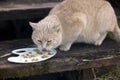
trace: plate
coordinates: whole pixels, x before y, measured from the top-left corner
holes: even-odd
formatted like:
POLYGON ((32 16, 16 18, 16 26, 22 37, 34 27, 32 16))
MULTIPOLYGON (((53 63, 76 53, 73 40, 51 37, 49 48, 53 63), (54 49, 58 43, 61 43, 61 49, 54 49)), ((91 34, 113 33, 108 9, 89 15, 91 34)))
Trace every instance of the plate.
POLYGON ((12 55, 13 54, 19 55, 16 57, 9 57, 8 60, 9 62, 20 63, 32 63, 46 60, 50 58, 51 58, 56 55, 57 51, 54 49, 53 49, 49 51, 41 51, 40 49, 36 48, 23 48, 21 49, 17 49, 12 51, 12 55))

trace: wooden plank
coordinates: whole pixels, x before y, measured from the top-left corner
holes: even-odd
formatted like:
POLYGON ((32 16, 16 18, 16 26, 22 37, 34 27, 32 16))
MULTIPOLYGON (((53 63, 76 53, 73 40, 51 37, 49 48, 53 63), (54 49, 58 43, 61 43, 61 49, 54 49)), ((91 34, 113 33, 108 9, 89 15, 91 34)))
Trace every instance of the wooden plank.
MULTIPOLYGON (((59 0, 56 2, 42 3, 45 2, 44 0, 40 2, 39 1, 41 0, 37 1, 39 0, 36 1, 32 1, 34 2, 27 0, 29 1, 24 1, 21 3, 17 0, 13 1, 15 2, 8 1, 4 2, 5 1, 1 2, 0 3, 0 20, 7 20, 22 19, 37 18, 41 18, 41 16, 46 16, 49 12, 51 9, 52 8, 56 5, 61 1, 63 0, 59 0), (24 2, 26 3, 23 3, 24 2)), ((117 12, 120 12, 119 9, 116 8, 115 10, 118 17, 120 14, 117 12)))
POLYGON ((35 19, 40 18, 45 16, 49 13, 50 9, 50 8, 46 9, 38 9, 24 10, 17 10, 7 11, 9 12, 4 11, 0 12, 0 20, 11 20, 24 19, 30 19, 35 18, 33 19, 37 18, 35 19))
POLYGON ((64 0, 21 0, 23 1, 17 0, 0 0, 0 3, 9 3, 22 4, 27 4, 38 3, 42 3, 55 2, 59 2, 64 0))
MULTIPOLYGON (((67 71, 77 70, 86 69, 90 68, 97 67, 107 66, 120 64, 120 44, 112 40, 106 40, 101 46, 97 46, 80 43, 76 44, 73 45, 70 51, 65 52, 61 51, 58 50, 57 56, 56 54, 53 58, 52 58, 48 60, 41 62, 30 64, 17 64, 8 62, 7 59, 9 57, 1 58, 0 59, 0 78, 20 77, 23 76, 38 75, 42 74, 53 73, 67 71), (86 59, 91 60, 89 61, 82 61, 86 59)), ((4 55, 9 53, 14 49, 26 47, 28 47, 33 44, 31 40, 16 40, 14 41, 10 41, 0 42, 0 56, 4 55)))
MULTIPOLYGON (((50 1, 46 0, 33 0, 35 1, 31 0, 25 0, 21 1, 17 0, 7 0, 5 1, 0 1, 0 20, 8 20, 23 19, 38 18, 40 18, 47 15, 51 9, 52 8, 60 2, 63 0, 48 0, 50 1)), ((117 8, 115 8, 115 13, 116 11, 117 16, 120 16, 119 11, 120 13, 120 10, 117 8)))
POLYGON ((9 4, 7 3, 8 4, 4 3, 0 3, 0 20, 8 20, 23 19, 37 18, 41 18, 41 16, 45 16, 49 13, 50 9, 54 7, 54 6, 58 4, 58 2, 52 2, 50 3, 40 3, 26 4, 18 4, 12 3, 14 4, 10 3, 9 4))
POLYGON ((22 10, 33 9, 37 9, 50 8, 54 7, 57 3, 58 5, 58 2, 51 2, 47 3, 40 3, 26 4, 20 4, 10 3, 6 3, 8 4, 4 3, 0 4, 0 11, 5 11, 18 10, 22 10))

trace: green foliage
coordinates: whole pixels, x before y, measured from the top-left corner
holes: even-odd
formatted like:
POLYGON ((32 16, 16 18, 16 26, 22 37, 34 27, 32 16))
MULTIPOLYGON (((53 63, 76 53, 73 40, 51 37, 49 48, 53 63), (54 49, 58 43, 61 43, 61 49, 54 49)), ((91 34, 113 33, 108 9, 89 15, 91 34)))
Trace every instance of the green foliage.
POLYGON ((106 74, 96 78, 96 79, 93 80, 120 80, 120 65, 119 65, 115 67, 115 69, 107 73, 106 74))
MULTIPOLYGON (((113 35, 112 32, 109 32, 107 37, 110 39, 113 39, 113 35)), ((118 24, 120 28, 120 20, 118 20, 118 24)))

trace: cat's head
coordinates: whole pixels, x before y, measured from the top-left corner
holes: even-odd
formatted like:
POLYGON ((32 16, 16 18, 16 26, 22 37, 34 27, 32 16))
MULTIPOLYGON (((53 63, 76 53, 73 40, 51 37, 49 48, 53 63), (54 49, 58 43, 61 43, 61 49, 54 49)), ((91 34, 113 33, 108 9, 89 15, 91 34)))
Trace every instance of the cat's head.
POLYGON ((49 50, 57 47, 61 44, 62 38, 62 31, 61 33, 62 30, 61 25, 58 18, 55 16, 49 16, 45 18, 37 23, 35 23, 29 22, 33 29, 32 38, 33 41, 39 48, 49 50))

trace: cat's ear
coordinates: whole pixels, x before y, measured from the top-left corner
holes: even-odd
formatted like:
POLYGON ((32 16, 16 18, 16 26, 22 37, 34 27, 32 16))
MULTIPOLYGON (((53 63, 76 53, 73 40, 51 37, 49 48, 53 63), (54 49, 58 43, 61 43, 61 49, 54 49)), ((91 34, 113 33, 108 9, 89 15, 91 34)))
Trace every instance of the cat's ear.
POLYGON ((59 24, 56 25, 52 28, 58 33, 59 33, 61 29, 61 25, 59 24))
POLYGON ((34 29, 32 30, 35 30, 37 26, 37 23, 29 22, 30 26, 34 29))

